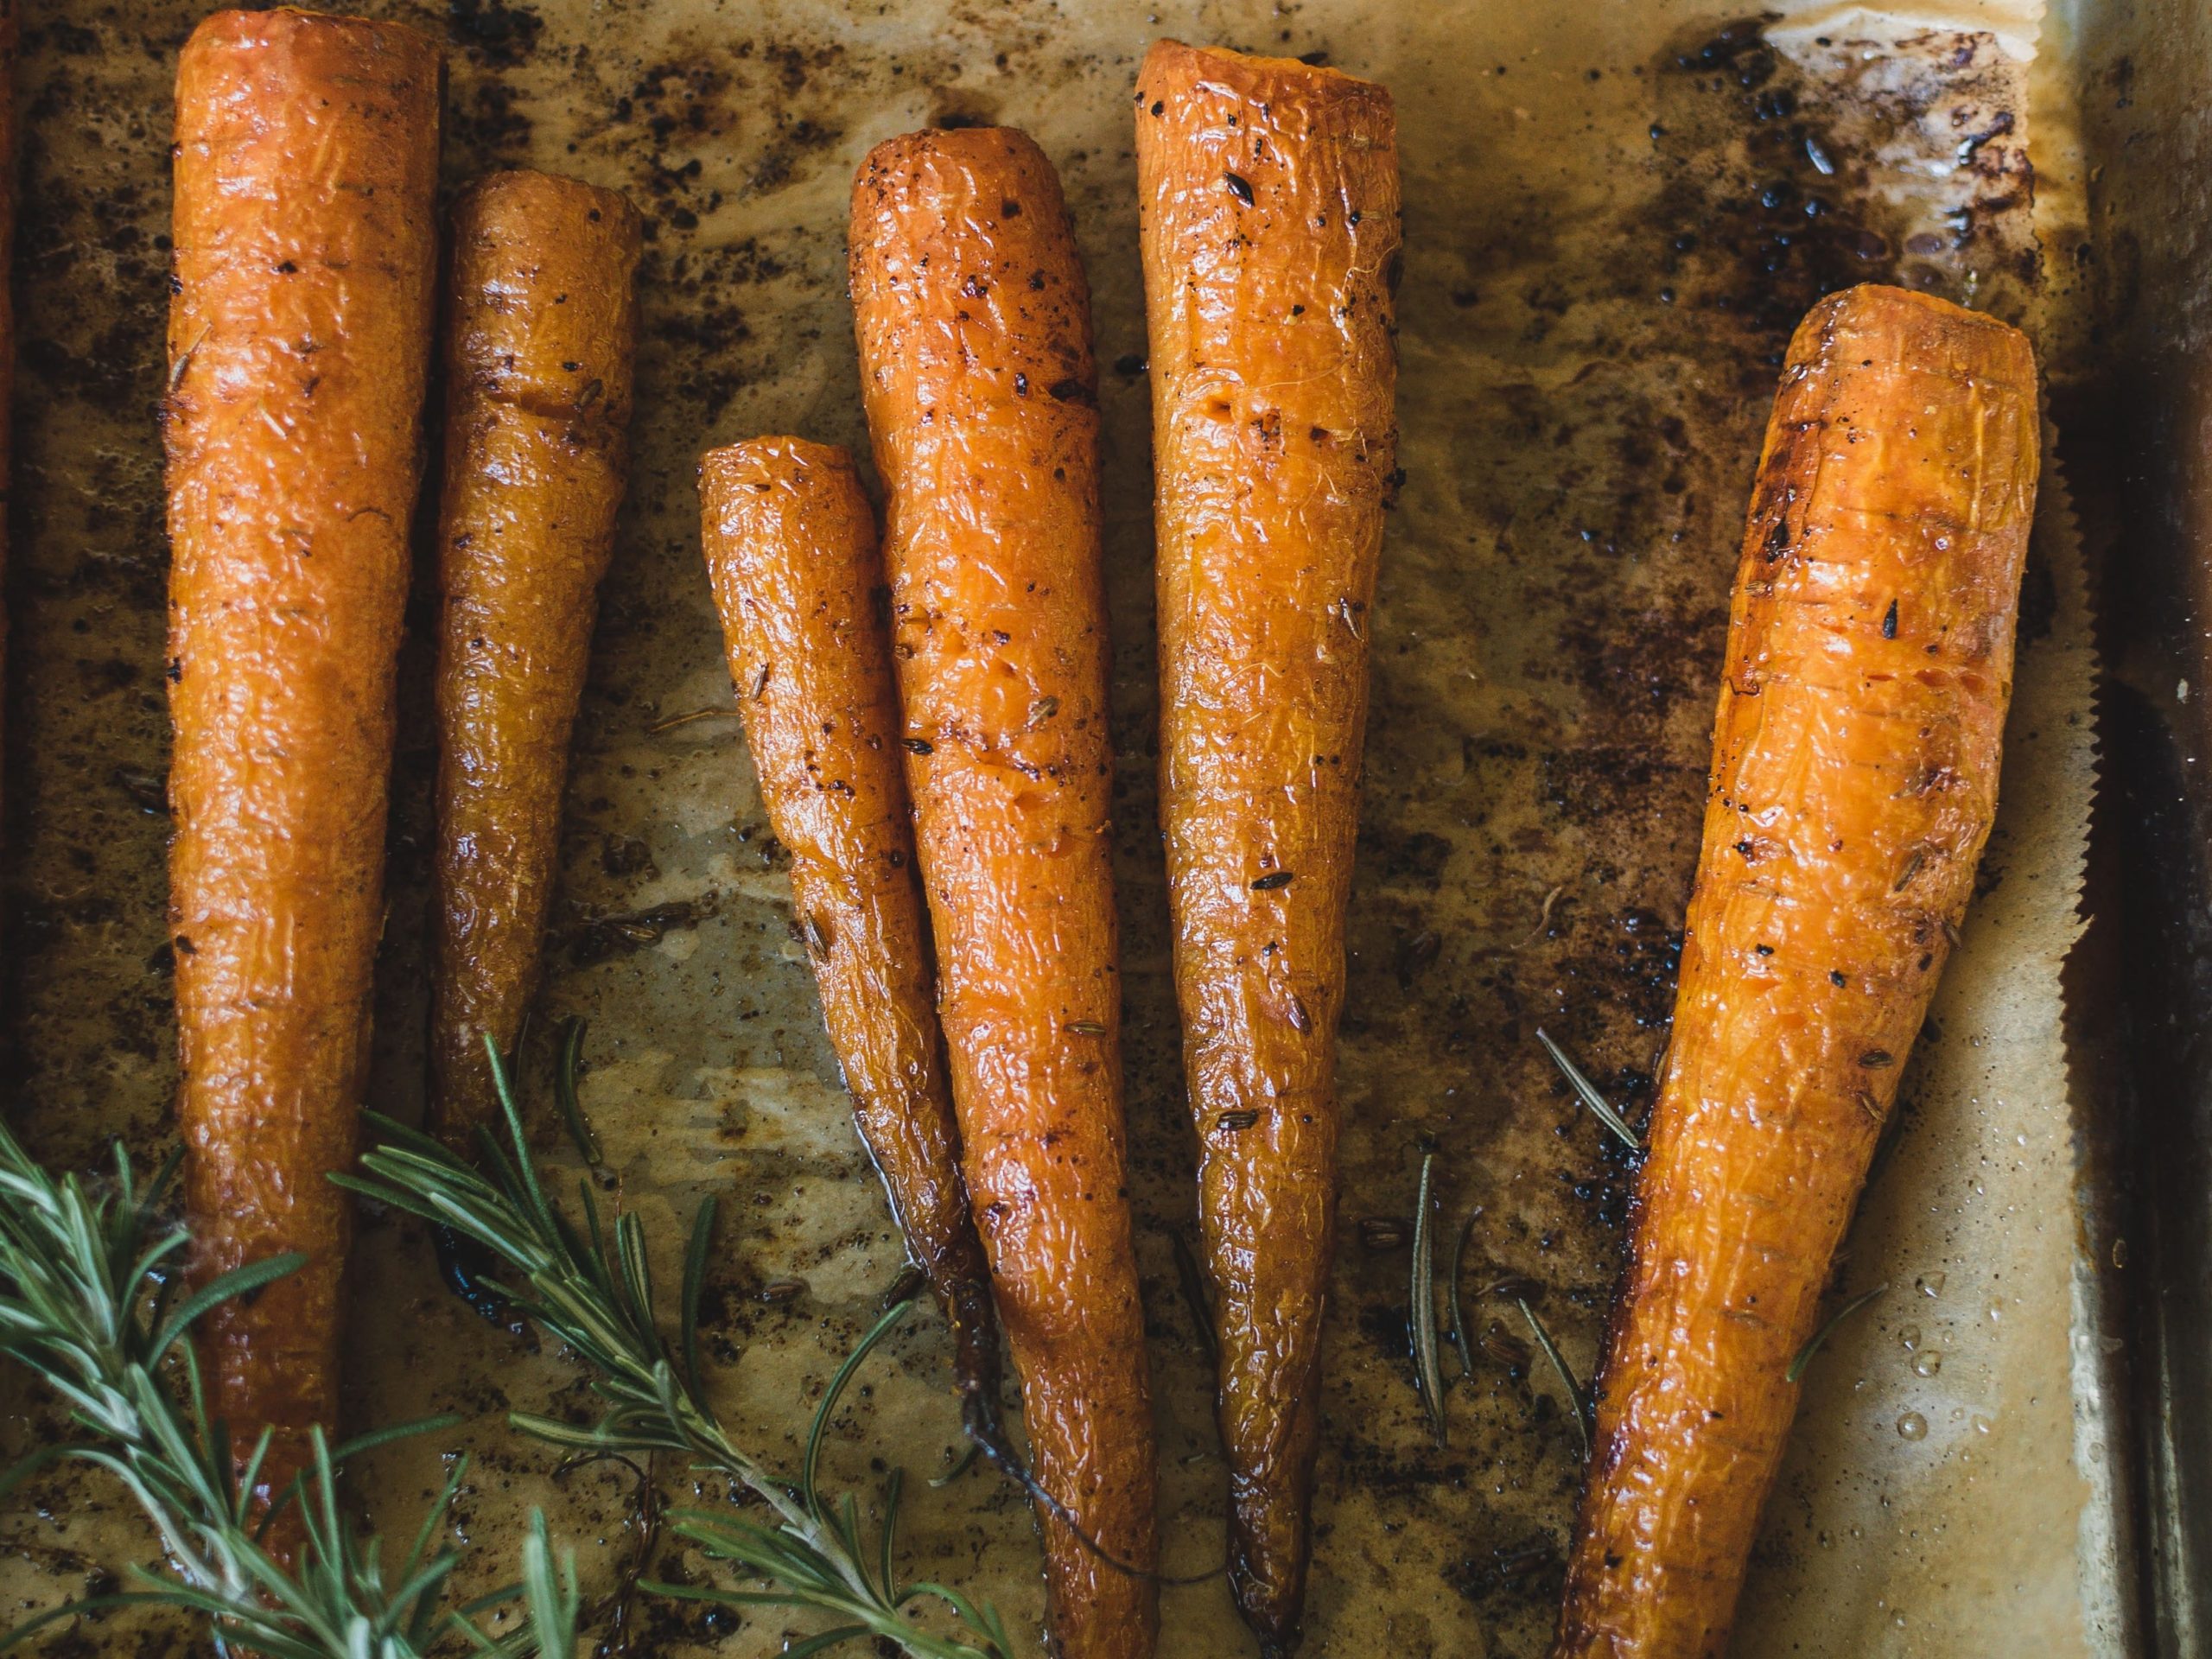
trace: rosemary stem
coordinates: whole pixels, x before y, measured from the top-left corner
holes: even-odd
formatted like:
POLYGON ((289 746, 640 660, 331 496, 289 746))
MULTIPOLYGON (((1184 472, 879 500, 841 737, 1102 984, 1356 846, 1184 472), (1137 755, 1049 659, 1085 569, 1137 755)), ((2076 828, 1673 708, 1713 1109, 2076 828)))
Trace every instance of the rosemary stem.
MULTIPOLYGON (((509 1417, 516 1429, 576 1453, 648 1457, 659 1451, 685 1456, 761 1498, 773 1521, 706 1511, 679 1511, 671 1529, 767 1587, 721 1591, 708 1586, 639 1585, 652 1592, 745 1606, 773 1605, 811 1611, 841 1621, 808 1646, 848 1633, 886 1638, 917 1659, 1011 1659, 1011 1647, 995 1611, 934 1582, 901 1587, 893 1569, 898 1475, 884 1485, 880 1532, 873 1545, 864 1541, 853 1495, 830 1500, 817 1483, 821 1450, 838 1399, 861 1363, 912 1304, 907 1300, 886 1311, 840 1368, 817 1406, 803 1466, 795 1480, 776 1475, 732 1440, 709 1400, 696 1350, 699 1306, 715 1205, 702 1200, 692 1226, 674 1339, 664 1330, 651 1275, 649 1239, 635 1212, 601 1214, 590 1181, 579 1183, 576 1213, 555 1207, 535 1163, 503 1056, 486 1045, 506 1133, 484 1135, 475 1167, 420 1132, 372 1114, 380 1141, 361 1158, 361 1174, 333 1178, 351 1189, 450 1228, 483 1245, 507 1270, 492 1288, 587 1367, 602 1412, 590 1429, 522 1412, 509 1417), (961 1625, 959 1640, 939 1638, 912 1623, 905 1609, 918 1599, 946 1605, 961 1625)), ((598 1147, 579 1110, 570 1133, 588 1160, 598 1147)), ((572 1027, 562 1069, 573 1074, 581 1044, 572 1027)))

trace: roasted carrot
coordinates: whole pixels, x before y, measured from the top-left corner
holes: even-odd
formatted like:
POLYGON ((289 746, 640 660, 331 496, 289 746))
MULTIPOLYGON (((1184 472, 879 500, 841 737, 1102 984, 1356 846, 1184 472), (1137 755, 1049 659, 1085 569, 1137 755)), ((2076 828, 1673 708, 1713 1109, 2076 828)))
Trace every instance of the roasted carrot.
MULTIPOLYGON (((1055 171, 1032 140, 1011 129, 914 133, 879 145, 862 163, 851 203, 850 265, 866 406, 878 470, 889 493, 887 546, 906 763, 939 967, 940 1001, 969 1189, 1023 1389, 1025 1422, 1042 1485, 1114 1562, 1149 1569, 1154 1558, 1154 1459, 1141 1315, 1125 1183, 1098 473, 1098 429, 1087 289, 1055 171)), ((1153 1585, 1110 1564, 1047 1510, 1044 1526, 1055 1636, 1068 1659, 1118 1659, 1150 1653, 1156 1624, 1153 1585)))
POLYGON ((512 170, 481 181, 455 205, 448 321, 447 429, 441 518, 435 946, 430 1047, 432 1108, 441 1135, 464 1154, 497 1106, 484 1037, 511 1051, 535 984, 550 897, 570 737, 584 683, 599 584, 607 567, 626 475, 642 221, 619 194, 540 173, 512 170))
POLYGON ((168 673, 173 723, 171 905, 189 1215, 206 1272, 299 1249, 308 1263, 250 1302, 226 1303, 208 1325, 215 1403, 244 1446, 265 1426, 276 1433, 265 1478, 281 1483, 298 1466, 309 1426, 334 1422, 347 1201, 324 1175, 351 1165, 367 1048, 372 963, 379 933, 394 690, 433 313, 440 66, 437 48, 410 29, 381 22, 277 10, 217 12, 195 29, 180 58, 175 137, 175 257, 165 429, 172 562, 168 673))
POLYGON ((954 1329, 957 1375, 971 1416, 994 1413, 1000 1362, 987 1270, 958 1165, 960 1142, 946 1073, 906 779, 874 517, 848 451, 795 438, 765 438, 709 452, 702 461, 702 541, 749 743, 773 832, 790 851, 792 899, 861 1132, 885 1181, 893 1212, 954 1329))
POLYGON ((1318 1439, 1320 1336, 1335 1228, 1338 1112, 1333 1052, 1345 981, 1344 921, 1352 862, 1368 686, 1369 614, 1395 455, 1392 281, 1401 238, 1394 112, 1387 90, 1327 68, 1161 41, 1140 73, 1135 120, 1154 416, 1161 689, 1160 785, 1190 1101, 1199 1139, 1200 1213, 1220 1351, 1219 1419, 1231 1471, 1233 1586, 1244 1614, 1270 1653, 1296 1643, 1308 1556, 1308 1505, 1318 1439))
POLYGON ((1994 811, 2019 587, 2037 484, 2039 442, 2036 368, 2029 342, 2013 328, 1921 294, 1866 285, 1822 301, 1792 339, 1756 483, 1736 582, 1698 876, 1689 908, 1673 1033, 1633 1218, 1631 1259, 1601 1379, 1597 1443, 1572 1559, 1555 1654, 1561 1659, 1701 1659, 1723 1653, 1758 1517, 1778 1464, 1798 1392, 1787 1372, 1815 1327, 1821 1293, 1961 915, 1994 811))

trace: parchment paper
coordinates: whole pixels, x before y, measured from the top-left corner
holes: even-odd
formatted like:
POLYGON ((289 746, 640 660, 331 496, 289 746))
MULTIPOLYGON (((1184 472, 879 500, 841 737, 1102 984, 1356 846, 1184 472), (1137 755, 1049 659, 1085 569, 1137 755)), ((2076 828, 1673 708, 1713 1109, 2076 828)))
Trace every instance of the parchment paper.
MULTIPOLYGON (((1307 1652, 1323 1656, 1540 1655, 1548 1635, 1578 1479, 1574 1438, 1510 1304, 1482 1294, 1506 1272, 1541 1286, 1538 1302, 1575 1370, 1591 1372, 1616 1268, 1629 1169, 1536 1048, 1541 1023, 1634 1116, 1648 1109, 1695 849, 1726 594, 1758 441, 1788 328, 1823 289, 1870 276, 1982 302, 2037 329, 2054 363, 2075 350, 2064 285, 2040 255, 2028 144, 2036 5, 1949 0, 1909 15, 1784 5, 1768 33, 1703 0, 1586 0, 1577 4, 544 0, 378 4, 454 41, 448 181, 530 162, 628 188, 652 226, 636 462, 570 788, 563 895, 527 1077, 541 1103, 561 1015, 592 1020, 584 1096, 609 1156, 613 1196, 645 1217, 673 1285, 681 1223, 701 1194, 726 1215, 709 1299, 716 1395, 760 1452, 794 1461, 810 1400, 871 1319, 901 1257, 851 1128, 735 722, 696 549, 696 454, 766 430, 859 443, 850 319, 842 294, 845 192, 855 162, 878 138, 933 118, 1028 126, 1062 168, 1096 289, 1115 644, 1120 897, 1128 988, 1128 1109, 1152 1343, 1168 1565, 1188 1572, 1221 1554, 1222 1472, 1210 1396, 1169 1235, 1192 1224, 1153 778, 1154 715, 1144 338, 1127 98, 1137 57, 1161 33, 1289 53, 1325 53, 1391 83, 1402 118, 1408 260, 1402 296, 1403 467, 1376 616, 1375 700, 1342 1047, 1348 1131, 1307 1652), (1445 1242, 1478 1205, 1464 1284, 1477 1363, 1436 1446, 1421 1419, 1406 1353, 1404 1249, 1370 1249, 1360 1222, 1409 1217, 1419 1148, 1433 1144, 1445 1242)), ((1790 1464, 1770 1513, 1736 1651, 1748 1656, 2111 1651, 2107 1510, 2092 1370, 2078 1395, 2069 1344, 2096 1286, 2078 1256, 2056 969, 2077 925, 2075 903, 2094 753, 2077 552, 2055 486, 2040 526, 1988 888, 1967 922, 1839 1286, 1891 1287, 1815 1363, 1790 1464)), ((8 1012, 18 1120, 47 1156, 86 1164, 122 1133, 149 1154, 167 1146, 173 1077, 163 922, 160 392, 168 97, 175 51, 198 13, 168 0, 29 10, 22 372, 13 609, 8 1012)), ((410 1225, 363 1217, 352 1332, 350 1408, 359 1422, 453 1409, 454 1433, 379 1454, 356 1484, 383 1525, 409 1529, 449 1454, 474 1457, 458 1535, 472 1588, 512 1572, 518 1521, 542 1503, 602 1590, 635 1546, 627 1474, 609 1465, 550 1479, 555 1459, 502 1427, 508 1408, 583 1411, 573 1368, 484 1323, 436 1285, 427 1248, 410 1225)), ((379 997, 377 1104, 419 1110, 424 811, 430 753, 419 624, 404 668, 387 962, 379 997)), ((908 1492, 906 1560, 988 1596, 1033 1643, 1042 1610, 1033 1536, 1024 1505, 982 1473, 908 1492)), ((21 1608, 50 1605, 152 1543, 111 1486, 63 1473, 1 1516, 0 1588, 21 1608)), ((934 1319, 917 1317, 839 1415, 837 1480, 872 1483, 871 1458, 933 1475, 957 1433, 934 1319)), ((658 1605, 632 1610, 631 1653, 771 1654, 808 1626, 658 1605)), ((1251 1651, 1222 1583, 1165 1594, 1163 1654, 1251 1651)), ((56 1653, 189 1650, 181 1627, 86 1620, 48 1643, 56 1653)), ((49 1406, 8 1382, 13 1446, 56 1431, 49 1406)), ((653 1570, 700 1577, 703 1565, 671 1546, 653 1570)))

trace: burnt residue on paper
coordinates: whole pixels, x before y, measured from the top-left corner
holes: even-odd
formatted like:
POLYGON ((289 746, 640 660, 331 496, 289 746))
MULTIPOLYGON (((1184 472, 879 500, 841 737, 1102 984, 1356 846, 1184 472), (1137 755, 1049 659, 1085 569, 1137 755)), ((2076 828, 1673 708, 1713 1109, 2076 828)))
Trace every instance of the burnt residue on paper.
MULTIPOLYGON (((1748 493, 1783 353, 1795 325, 1821 296, 1863 281, 1891 282, 2017 315, 2037 291, 2019 76, 1984 35, 1774 41, 1764 19, 1683 26, 1630 61, 1546 35, 1540 54, 1461 63, 1471 115, 1453 130, 1483 194, 1478 215, 1452 194, 1474 181, 1406 144, 1408 277, 1400 299, 1409 364, 1451 365, 1452 385, 1409 375, 1401 388, 1408 480, 1376 598, 1374 693, 1344 1043, 1346 1201, 1369 1212, 1410 1198, 1420 1135, 1441 1147, 1442 1236, 1479 1205, 1462 1295, 1478 1363, 1450 1394, 1451 1446, 1427 1441, 1409 1382, 1402 1263, 1346 1249, 1338 1288, 1354 1328, 1331 1353, 1330 1435, 1321 1472, 1339 1524, 1388 1526, 1398 1574, 1444 1576, 1503 1653, 1544 1650, 1579 1480, 1573 1434, 1548 1375, 1484 1359, 1481 1332, 1525 1338, 1511 1304, 1482 1295, 1484 1279, 1512 1274, 1541 1288, 1542 1319, 1587 1382, 1611 1298, 1636 1162, 1576 1101, 1534 1039, 1543 1027, 1632 1123, 1643 1124, 1657 1095, 1701 819, 1718 677, 1748 493)), ((1388 1580, 1343 1589, 1344 1617, 1388 1580)))
MULTIPOLYGON (((1524 1294, 1586 1376, 1610 1298, 1634 1163, 1573 1098, 1535 1043, 1540 1025, 1633 1122, 1650 1110, 1694 858, 1728 588, 1779 352, 1823 292, 1871 277, 2017 313, 2038 282, 2024 207, 2031 188, 2016 73, 1984 36, 1929 34, 1902 42, 1791 41, 1724 11, 1437 5, 1406 13, 1407 42, 1380 61, 1368 6, 1243 1, 1207 13, 1218 39, 1388 75, 1399 101, 1407 219, 1401 293, 1402 466, 1372 623, 1373 697, 1341 1045, 1346 1116, 1308 1647, 1333 1656, 1452 1652, 1477 1622, 1500 1655, 1543 1650, 1580 1475, 1573 1427, 1503 1286, 1524 1294), (1459 1224, 1478 1205, 1462 1297, 1475 1370, 1446 1355, 1448 1446, 1437 1448, 1411 1383, 1402 1247, 1361 1243, 1362 1219, 1408 1217, 1424 1140, 1438 1148, 1440 1275, 1459 1224)), ((845 188, 860 155, 904 129, 1010 121, 1033 129, 1062 171, 1094 286, 1133 1203, 1150 1313, 1164 1526, 1179 1573, 1218 1560, 1220 1474, 1210 1379, 1168 1240, 1192 1223, 1191 1133, 1169 975, 1154 772, 1147 344, 1138 294, 1127 92, 1152 29, 1143 10, 1024 0, 987 8, 849 9, 800 0, 758 16, 687 4, 371 0, 452 46, 444 181, 528 163, 626 190, 650 222, 630 492, 605 588, 567 804, 560 906, 522 1088, 543 1149, 569 1158, 548 1107, 553 1030, 588 1015, 583 1096, 608 1158, 594 1192, 645 1217, 673 1287, 682 1231, 702 1197, 721 1207, 702 1347, 716 1396, 768 1461, 794 1465, 807 1408, 898 1275, 899 1248, 824 1037, 736 723, 697 542, 696 456, 710 444, 798 430, 866 453, 844 289, 845 188)), ((166 0, 27 20, 20 331, 11 551, 3 1034, 16 1119, 45 1155, 89 1166, 111 1134, 157 1159, 175 1085, 163 913, 168 823, 149 808, 166 769, 165 547, 153 412, 165 363, 169 73, 199 11, 166 0)), ((589 1595, 626 1560, 627 1486, 601 1471, 553 1483, 556 1458, 509 1435, 501 1414, 524 1408, 581 1420, 592 1404, 561 1356, 514 1341, 440 1287, 428 1241, 400 1217, 365 1213, 357 1242, 352 1408, 362 1422, 452 1409, 468 1421, 452 1437, 380 1452, 359 1490, 387 1526, 404 1526, 465 1448, 476 1459, 460 1519, 476 1541, 508 1540, 533 1503, 575 1542, 589 1595)), ((1020 1497, 986 1473, 928 1493, 917 1478, 950 1465, 947 1343, 932 1314, 880 1351, 831 1435, 835 1478, 866 1488, 879 1452, 907 1463, 906 1571, 996 1601, 1027 1643, 1041 1612, 1033 1529, 1020 1497)), ((429 663, 419 640, 404 665, 373 1101, 405 1119, 419 1111, 429 663)), ((0 1517, 24 1605, 82 1592, 84 1561, 149 1559, 114 1490, 90 1473, 55 1473, 0 1517)), ((632 1649, 669 1656, 776 1651, 780 1619, 645 1603, 632 1649)), ((1168 1659, 1244 1641, 1218 1583, 1172 1592, 1168 1659)), ((81 1649, 183 1656, 192 1638, 161 1617, 116 1616, 60 1639, 81 1649)), ((653 1575, 696 1583, 713 1575, 665 1546, 653 1575)), ((508 1554, 483 1552, 464 1593, 512 1576, 508 1554)))

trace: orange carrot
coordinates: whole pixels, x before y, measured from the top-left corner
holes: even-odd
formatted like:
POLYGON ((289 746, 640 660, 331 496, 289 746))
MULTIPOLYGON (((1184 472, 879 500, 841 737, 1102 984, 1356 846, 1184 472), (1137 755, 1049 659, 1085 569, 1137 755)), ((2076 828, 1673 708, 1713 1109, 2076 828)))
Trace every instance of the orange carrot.
POLYGON ((953 1327, 957 1377, 971 1416, 994 1414, 1000 1362, 988 1274, 958 1165, 960 1141, 946 1075, 906 781, 874 518, 848 452, 794 438, 765 438, 709 452, 701 465, 704 550, 750 747, 774 835, 790 849, 792 898, 861 1132, 886 1183, 893 1209, 953 1327))
POLYGON ((1701 1659, 1723 1654, 1760 1509, 1780 1459, 1798 1393, 1788 1370, 1815 1328, 1821 1293, 1961 915, 1994 812, 2018 594, 2039 467, 2037 376, 2030 344, 2014 329, 1922 294, 1866 285, 1822 301, 1792 340, 1755 490, 1736 585, 1699 872, 1688 922, 1672 1038, 1633 1220, 1631 1262, 1602 1376, 1598 1440, 1572 1558, 1555 1659, 1701 1659))
POLYGON ((173 720, 171 899, 190 1220, 207 1272, 301 1249, 305 1270, 217 1310, 207 1328, 215 1405, 245 1447, 264 1425, 276 1432, 264 1478, 281 1484, 300 1466, 309 1427, 334 1421, 347 1200, 324 1176, 352 1164, 367 1047, 372 966, 379 932, 394 689, 433 312, 439 56, 427 38, 396 24, 278 10, 215 13, 194 31, 179 61, 175 159, 175 278, 166 427, 171 568, 169 673, 173 720))
POLYGON ((1401 238, 1393 103, 1385 89, 1326 68, 1161 41, 1141 67, 1135 121, 1154 413, 1162 702, 1160 785, 1190 1098, 1199 1140, 1200 1210, 1220 1350, 1219 1419, 1230 1466, 1232 1580, 1241 1608, 1270 1654, 1296 1644, 1308 1558, 1308 1507, 1319 1430, 1320 1337, 1335 1231, 1338 1114, 1334 1065, 1368 686, 1368 619, 1395 457, 1392 272, 1401 238))
POLYGON ((492 175, 454 207, 445 471, 440 531, 442 605, 438 674, 437 905, 430 1046, 432 1112, 441 1136, 465 1155, 498 1103, 483 1039, 512 1049, 535 982, 550 899, 571 733, 582 691, 597 602, 626 482, 642 222, 621 195, 570 180, 518 170, 492 175))
MULTIPOLYGON (((908 770, 938 959, 941 1004, 969 1188, 1023 1389, 1024 1414, 1039 1479, 1109 1556, 1143 1569, 1154 1560, 1154 1459, 1141 1315, 1127 1201, 1119 1050, 1120 990, 1111 871, 1110 779, 1095 386, 1087 290, 1057 176, 1033 142, 1010 129, 910 134, 872 150, 854 186, 850 239, 852 283, 868 425, 889 499, 887 546, 908 770)), ((1128 1659, 1151 1652, 1156 1618, 1153 1584, 1109 1565, 1048 1510, 1044 1525, 1055 1637, 1067 1659, 1128 1659)))

